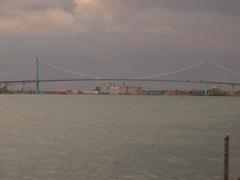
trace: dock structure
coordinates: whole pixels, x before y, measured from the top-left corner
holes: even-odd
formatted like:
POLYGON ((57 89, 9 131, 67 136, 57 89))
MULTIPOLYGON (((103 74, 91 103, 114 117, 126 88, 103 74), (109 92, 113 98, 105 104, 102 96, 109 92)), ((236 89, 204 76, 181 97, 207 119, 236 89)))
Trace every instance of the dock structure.
POLYGON ((40 75, 39 66, 40 68, 39 64, 39 60, 37 57, 36 62, 36 72, 35 83, 36 85, 35 90, 36 94, 39 94, 40 92, 40 75))

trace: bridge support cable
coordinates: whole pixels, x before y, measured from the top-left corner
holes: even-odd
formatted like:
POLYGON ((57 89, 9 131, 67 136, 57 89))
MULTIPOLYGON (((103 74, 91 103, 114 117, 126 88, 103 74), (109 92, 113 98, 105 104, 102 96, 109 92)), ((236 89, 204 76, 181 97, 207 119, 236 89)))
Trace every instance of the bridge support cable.
POLYGON ((88 78, 99 79, 99 77, 97 76, 89 75, 81 73, 75 72, 71 70, 60 67, 46 62, 42 62, 42 60, 40 63, 47 66, 59 71, 61 71, 69 74, 76 75, 88 78))
POLYGON ((187 67, 185 67, 181 69, 169 72, 156 75, 153 75, 141 77, 135 78, 138 79, 146 79, 157 78, 166 76, 175 74, 179 73, 192 69, 201 65, 205 63, 205 61, 201 61, 201 62, 195 64, 187 67))
POLYGON ((2 79, 6 77, 16 73, 20 71, 33 64, 35 63, 33 62, 29 62, 25 64, 10 71, 4 74, 2 74, 0 75, 0 79, 2 79))
POLYGON ((211 61, 208 61, 208 64, 212 65, 228 72, 229 72, 238 76, 240 76, 240 72, 238 72, 226 67, 215 63, 211 61))

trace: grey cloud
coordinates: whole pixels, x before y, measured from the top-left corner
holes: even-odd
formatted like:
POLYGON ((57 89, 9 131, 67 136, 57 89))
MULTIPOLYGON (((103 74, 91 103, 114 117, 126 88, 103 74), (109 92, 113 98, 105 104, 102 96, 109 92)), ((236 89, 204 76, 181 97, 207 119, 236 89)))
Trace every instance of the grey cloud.
MULTIPOLYGON (((100 3, 109 7, 113 8, 114 10, 118 10, 122 6, 125 10, 130 9, 132 10, 137 8, 146 9, 152 8, 157 9, 162 9, 166 8, 173 11, 187 11, 185 12, 194 11, 204 11, 210 13, 217 13, 225 15, 235 15, 240 13, 240 0, 123 0, 119 1, 113 0, 101 0, 100 3)), ((46 1, 32 0, 1 0, 0 2, 1 6, 0 7, 1 11, 7 12, 7 11, 11 12, 12 10, 19 9, 17 10, 36 9, 57 8, 57 7, 68 11, 72 11, 74 7, 74 4, 72 0, 50 0, 46 1)))
POLYGON ((11 15, 17 12, 24 12, 38 10, 45 10, 51 8, 58 8, 66 11, 71 12, 74 10, 74 3, 70 0, 50 0, 46 1, 32 0, 20 0, 22 1, 16 0, 1 0, 0 3, 0 15, 4 16, 5 15, 11 15))
MULTIPOLYGON (((162 9, 166 8, 173 11, 180 11, 188 13, 188 12, 193 11, 203 11, 209 13, 214 13, 226 15, 236 15, 240 13, 240 1, 238 0, 129 0, 121 0, 120 2, 132 8, 138 8, 147 9, 149 8, 162 9)), ((105 0, 108 1, 112 2, 115 0, 105 0)))
POLYGON ((42 10, 52 8, 59 8, 66 11, 71 12, 74 10, 74 5, 72 1, 67 0, 63 0, 59 1, 59 0, 41 1, 35 0, 30 3, 26 3, 25 6, 26 9, 35 10, 42 10))
POLYGON ((164 0, 162 4, 166 7, 178 9, 179 8, 186 10, 190 9, 191 10, 201 10, 205 11, 209 13, 216 13, 226 15, 235 15, 240 13, 240 1, 236 0, 200 0, 202 1, 196 0, 187 0, 189 1, 183 0, 164 0))

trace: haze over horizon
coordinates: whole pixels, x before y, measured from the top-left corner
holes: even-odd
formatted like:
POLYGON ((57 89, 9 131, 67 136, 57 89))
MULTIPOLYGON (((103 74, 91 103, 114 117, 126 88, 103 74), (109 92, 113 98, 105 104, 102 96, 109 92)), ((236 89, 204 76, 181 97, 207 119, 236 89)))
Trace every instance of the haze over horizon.
MULTIPOLYGON (((227 66, 239 72, 240 66, 240 22, 240 1, 234 0, 156 0, 52 0, 45 1, 32 0, 0 0, 0 75, 10 70, 36 58, 82 73, 116 77, 123 75, 133 77, 162 73, 194 64, 205 59, 227 66)), ((46 77, 51 76, 50 72, 46 77)))

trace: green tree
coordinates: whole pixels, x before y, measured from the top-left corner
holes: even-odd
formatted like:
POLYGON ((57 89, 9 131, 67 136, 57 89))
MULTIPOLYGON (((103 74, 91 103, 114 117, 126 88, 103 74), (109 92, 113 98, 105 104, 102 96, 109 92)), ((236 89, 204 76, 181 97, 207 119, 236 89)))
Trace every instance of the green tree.
POLYGON ((4 85, 0 87, 0 94, 2 94, 9 93, 8 89, 6 85, 4 85))
POLYGON ((226 94, 226 93, 223 89, 217 88, 211 88, 213 89, 209 89, 208 92, 209 96, 225 96, 226 94))

